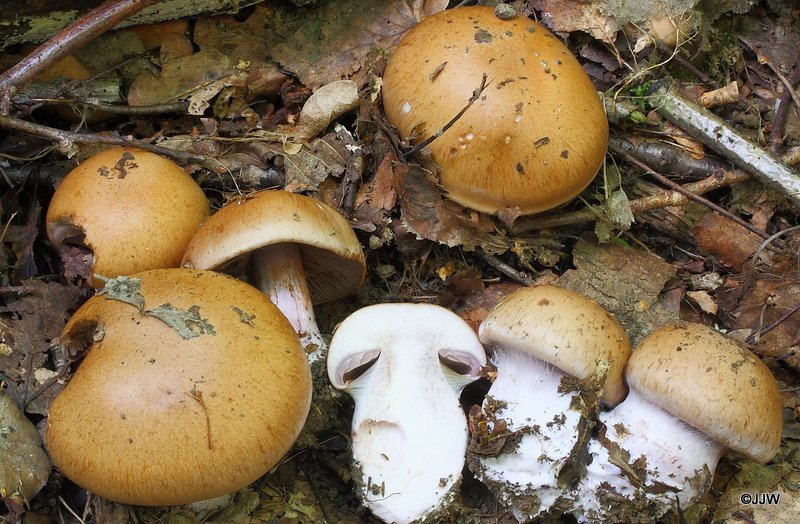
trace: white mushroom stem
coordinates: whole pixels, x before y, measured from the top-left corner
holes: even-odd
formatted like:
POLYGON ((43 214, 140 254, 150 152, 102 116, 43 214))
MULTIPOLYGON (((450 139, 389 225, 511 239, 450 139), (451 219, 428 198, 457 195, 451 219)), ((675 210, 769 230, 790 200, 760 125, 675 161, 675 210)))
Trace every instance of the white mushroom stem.
POLYGON ((620 496, 632 503, 637 511, 647 511, 652 518, 659 517, 679 504, 682 509, 695 502, 708 488, 719 460, 724 451, 724 446, 648 401, 632 388, 626 400, 612 411, 601 413, 600 420, 605 426, 605 444, 600 440, 592 439, 588 447, 592 462, 588 467, 586 476, 575 492, 575 515, 582 521, 604 521, 620 510, 620 496), (618 463, 621 459, 629 465, 627 475, 611 461, 618 463), (609 498, 608 489, 616 493, 609 498), (638 479, 631 478, 634 473, 638 479))
POLYGON ((266 294, 287 318, 297 333, 305 350, 309 363, 312 364, 321 359, 327 353, 327 345, 320 332, 315 317, 310 293, 303 265, 299 246, 292 243, 281 243, 261 248, 253 253, 253 277, 255 285, 266 294))
POLYGON ((452 312, 438 306, 423 304, 377 304, 358 310, 339 325, 333 337, 327 361, 329 378, 334 387, 347 391, 356 402, 352 423, 352 448, 358 496, 374 515, 386 522, 401 524, 430 519, 434 521, 456 498, 463 468, 468 437, 467 422, 458 398, 462 388, 476 379, 485 361, 484 349, 470 326, 452 312))
POLYGON ((555 367, 527 353, 516 351, 496 349, 491 360, 497 369, 496 378, 487 394, 483 407, 484 412, 504 421, 509 432, 519 432, 523 435, 511 452, 492 457, 479 458, 481 469, 475 473, 479 478, 496 486, 495 490, 502 502, 510 507, 517 520, 526 521, 547 510, 561 494, 562 490, 557 484, 558 476, 577 442, 580 413, 570 407, 577 392, 558 392, 564 373, 555 367))

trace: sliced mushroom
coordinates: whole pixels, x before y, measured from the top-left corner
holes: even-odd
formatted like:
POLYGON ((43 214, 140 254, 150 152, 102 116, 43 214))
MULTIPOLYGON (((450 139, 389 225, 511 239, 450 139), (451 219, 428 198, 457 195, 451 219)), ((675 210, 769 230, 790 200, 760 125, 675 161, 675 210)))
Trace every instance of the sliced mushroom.
POLYGON ((459 395, 463 387, 476 379, 485 362, 485 353, 476 335, 460 317, 442 307, 426 304, 379 304, 360 309, 347 318, 335 331, 328 356, 328 375, 334 387, 347 391, 355 401, 352 429, 353 469, 359 497, 374 515, 387 522, 405 523, 431 517, 448 506, 457 494, 464 462, 468 431, 465 415, 459 403, 459 395))

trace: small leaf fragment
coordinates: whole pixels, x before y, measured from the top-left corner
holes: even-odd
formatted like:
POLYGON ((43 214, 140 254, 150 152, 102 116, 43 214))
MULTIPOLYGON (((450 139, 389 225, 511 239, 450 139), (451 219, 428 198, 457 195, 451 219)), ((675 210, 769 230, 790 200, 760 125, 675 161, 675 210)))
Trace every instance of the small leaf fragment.
POLYGON ((240 321, 254 327, 253 321, 256 317, 256 316, 245 311, 231 304, 231 309, 239 315, 240 321))
POLYGON ((199 306, 195 305, 191 306, 188 310, 179 310, 167 302, 153 309, 144 310, 145 315, 157 318, 165 323, 174 330, 184 339, 189 339, 197 337, 201 335, 216 335, 213 327, 207 320, 202 318, 199 313, 199 306))
POLYGON ((136 306, 139 310, 143 310, 144 306, 144 298, 140 292, 141 278, 136 277, 120 276, 109 279, 98 274, 97 277, 105 282, 105 286, 97 292, 97 295, 106 295, 109 299, 121 301, 136 306))

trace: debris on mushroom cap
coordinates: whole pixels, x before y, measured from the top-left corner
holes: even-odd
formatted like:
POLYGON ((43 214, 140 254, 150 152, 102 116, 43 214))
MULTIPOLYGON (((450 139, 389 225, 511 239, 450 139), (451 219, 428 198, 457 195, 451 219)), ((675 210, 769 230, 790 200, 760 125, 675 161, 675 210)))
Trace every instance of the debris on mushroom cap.
POLYGON ((626 376, 629 386, 637 391, 649 401, 714 439, 735 453, 753 460, 764 463, 772 459, 780 448, 783 420, 783 409, 779 389, 772 373, 762 361, 749 350, 725 335, 700 324, 681 323, 656 330, 643 340, 628 362, 626 376), (703 384, 703 394, 698 394, 698 381, 703 384))
POLYGON ((103 282, 96 275, 112 277, 158 268, 178 267, 185 248, 197 228, 210 214, 208 202, 200 187, 181 167, 169 160, 153 153, 133 148, 111 148, 86 159, 65 177, 54 194, 47 211, 46 226, 48 238, 57 247, 67 244, 83 245, 92 251, 93 261, 91 285, 102 288, 103 282))
POLYGON ((470 414, 472 433, 468 463, 472 471, 521 522, 535 518, 553 507, 569 487, 579 480, 585 467, 585 452, 598 404, 603 399, 608 406, 623 400, 626 391, 621 372, 631 350, 623 329, 604 309, 587 298, 569 290, 552 286, 538 286, 520 289, 506 296, 491 310, 480 326, 479 337, 491 354, 491 363, 496 369, 494 381, 481 408, 470 414))
POLYGON ((231 202, 212 215, 195 234, 187 246, 182 266, 205 269, 217 269, 240 257, 260 248, 281 243, 299 243, 312 302, 318 304, 351 294, 359 288, 365 277, 366 266, 361 245, 347 221, 338 211, 311 197, 280 190, 268 190, 253 194, 240 201, 231 202))
POLYGON ((426 18, 407 33, 390 58, 383 77, 383 100, 386 116, 404 139, 410 137, 420 141, 436 133, 465 107, 486 74, 491 82, 478 99, 451 127, 429 145, 431 154, 441 171, 441 182, 451 199, 479 211, 494 213, 516 206, 523 215, 553 208, 574 198, 592 181, 603 161, 608 141, 608 126, 604 110, 594 87, 578 61, 556 37, 536 22, 521 16, 502 21, 488 5, 449 9, 426 18))
POLYGON ((480 326, 480 338, 490 351, 495 348, 526 352, 552 365, 579 380, 588 380, 597 372, 599 362, 607 367, 602 399, 605 405, 612 406, 622 401, 627 392, 623 377, 623 371, 631 351, 630 344, 623 328, 604 308, 586 297, 568 289, 547 285, 522 288, 506 296, 491 310, 480 326))
MULTIPOLYGON (((88 491, 117 502, 141 505, 174 505, 209 499, 240 489, 269 471, 291 447, 308 415, 311 393, 310 371, 296 335, 287 320, 265 296, 250 285, 220 273, 185 269, 162 269, 138 273, 129 283, 130 293, 143 296, 142 308, 116 295, 96 295, 86 302, 66 324, 60 341, 66 346, 89 348, 85 358, 67 386, 51 404, 45 438, 51 458, 64 475, 88 491), (184 336, 174 323, 146 312, 155 310, 167 305, 177 311, 195 311, 209 329, 190 337, 184 336)), ((193 319, 184 327, 192 330, 193 319)))
POLYGON ((352 428, 352 444, 357 494, 374 515, 387 522, 406 523, 413 521, 436 522, 456 497, 464 463, 467 440, 467 423, 458 398, 461 388, 476 379, 486 360, 483 348, 469 325, 453 313, 441 307, 427 304, 377 304, 360 309, 344 320, 334 333, 328 356, 328 374, 332 385, 348 392, 355 400, 352 428))

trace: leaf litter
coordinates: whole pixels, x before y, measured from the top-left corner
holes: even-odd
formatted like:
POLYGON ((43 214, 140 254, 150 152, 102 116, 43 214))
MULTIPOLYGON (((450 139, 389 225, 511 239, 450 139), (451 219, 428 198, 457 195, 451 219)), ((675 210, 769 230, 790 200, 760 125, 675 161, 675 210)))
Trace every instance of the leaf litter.
MULTIPOLYGON (((787 438, 784 455, 761 471, 732 462, 717 475, 726 495, 710 506, 688 509, 687 522, 699 522, 748 510, 735 506, 736 489, 777 489, 789 494, 798 469, 791 450, 797 450, 799 401, 796 385, 799 316, 789 314, 800 301, 796 237, 786 234, 781 247, 763 250, 761 238, 699 205, 634 213, 640 172, 607 178, 607 187, 592 187, 576 202, 555 212, 562 215, 596 202, 599 218, 519 235, 513 228, 519 217, 511 210, 496 218, 473 212, 447 199, 425 155, 407 162, 377 109, 381 64, 404 32, 424 16, 442 9, 447 2, 322 2, 319 7, 299 7, 266 0, 243 17, 224 16, 197 19, 190 32, 175 34, 134 75, 119 71, 133 106, 181 101, 203 119, 143 120, 109 129, 133 133, 180 150, 209 152, 220 167, 213 174, 190 165, 216 206, 254 190, 277 186, 308 193, 339 208, 353 190, 350 218, 365 247, 371 271, 364 289, 357 297, 318 308, 323 331, 330 333, 338 321, 361 305, 388 300, 434 302, 450 307, 475 328, 495 302, 521 286, 502 266, 528 270, 536 283, 555 282, 597 300, 620 319, 634 342, 659 325, 684 318, 716 325, 744 341, 756 334, 751 346, 771 365, 786 388, 787 438), (354 82, 343 91, 325 92, 344 78, 354 82), (260 174, 245 182, 246 166, 260 174), (228 179, 232 185, 212 186, 211 180, 228 179), (367 163, 361 171, 352 168, 357 160, 367 163), (757 480, 765 473, 774 478, 768 483, 757 480)), ((0 218, 12 227, 0 240, 0 274, 5 285, 36 287, 33 293, 0 296, 0 367, 17 389, 39 369, 55 372, 58 367, 48 349, 68 316, 90 292, 83 287, 78 254, 63 269, 66 285, 46 269, 59 266, 37 240, 38 222, 15 212, 23 210, 4 193, 0 199, 0 218), (70 292, 54 301, 40 286, 70 292), (27 364, 24 348, 35 348, 27 364)), ((352 495, 347 444, 349 401, 341 398, 340 414, 317 447, 287 458, 272 475, 236 495, 233 505, 209 519, 228 522, 331 519, 355 523, 367 518, 352 495)), ((617 11, 615 2, 582 4, 543 1, 534 3, 544 23, 582 43, 577 49, 599 84, 625 94, 627 67, 634 63, 642 76, 663 74, 652 65, 665 58, 656 54, 632 57, 615 36, 624 24, 640 25, 641 16, 617 11), (604 43, 586 42, 587 34, 604 43)), ((774 27, 746 18, 761 29, 741 33, 760 49, 749 63, 752 86, 762 96, 778 83, 766 65, 769 60, 787 71, 792 66, 775 35, 797 30, 784 16, 774 27)), ((755 193, 745 193, 743 183, 732 190, 728 207, 762 229, 788 228, 791 213, 757 183, 755 193)), ((677 145, 675 156, 690 154, 701 174, 707 154, 698 142, 651 113, 645 118, 620 123, 629 135, 677 145)), ((149 310, 186 337, 212 331, 197 310, 178 311, 166 304, 149 310)), ((493 521, 508 522, 479 486, 465 478, 465 522, 485 522, 473 515, 483 512, 493 521)), ((95 517, 151 522, 150 515, 95 501, 95 517)), ((146 311, 134 282, 114 283, 113 297, 146 311)), ((27 405, 28 414, 47 414, 45 394, 27 405)), ((169 514, 177 523, 193 517, 177 509, 169 514)), ((787 145, 798 140, 788 127, 787 145)))

